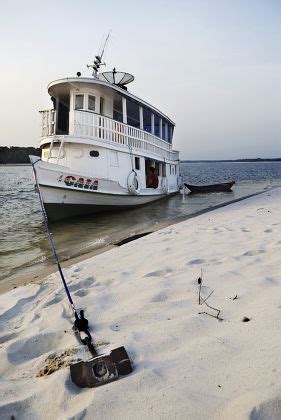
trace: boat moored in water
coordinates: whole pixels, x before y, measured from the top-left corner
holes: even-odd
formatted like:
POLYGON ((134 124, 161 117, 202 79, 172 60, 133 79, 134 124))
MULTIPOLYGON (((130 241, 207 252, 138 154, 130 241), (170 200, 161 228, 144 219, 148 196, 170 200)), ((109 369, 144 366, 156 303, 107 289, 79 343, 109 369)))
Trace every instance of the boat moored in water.
POLYGON ((220 192, 227 192, 231 191, 232 186, 235 184, 235 181, 230 181, 230 182, 208 185, 192 185, 185 183, 184 184, 185 187, 189 189, 191 193, 201 193, 220 192))
POLYGON ((39 187, 48 217, 53 220, 71 216, 94 213, 106 210, 115 210, 143 205, 178 192, 180 187, 179 164, 179 153, 172 148, 173 133, 175 125, 173 121, 156 108, 128 92, 126 85, 134 80, 133 76, 127 73, 114 71, 98 73, 102 57, 96 56, 93 66, 93 77, 82 77, 78 72, 76 77, 69 77, 51 82, 48 86, 48 92, 53 103, 53 109, 41 111, 42 121, 42 134, 40 144, 42 151, 41 159, 34 156, 30 158, 36 172, 39 187))

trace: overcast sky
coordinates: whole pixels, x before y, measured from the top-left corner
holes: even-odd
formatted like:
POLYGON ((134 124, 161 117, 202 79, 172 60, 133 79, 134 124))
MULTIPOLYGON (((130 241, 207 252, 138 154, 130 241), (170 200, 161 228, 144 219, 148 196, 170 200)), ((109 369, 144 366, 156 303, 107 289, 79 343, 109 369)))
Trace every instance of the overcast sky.
POLYGON ((39 110, 50 108, 51 103, 45 86, 51 81, 63 77, 75 75, 78 70, 85 76, 91 76, 85 65, 91 62, 108 30, 112 32, 104 58, 110 71, 114 66, 119 70, 130 72, 135 76, 135 80, 129 87, 130 91, 158 108, 169 116, 176 124, 174 139, 175 148, 181 151, 181 159, 214 159, 256 157, 281 157, 281 0, 215 0, 133 1, 57 0, 15 1, 1 2, 0 29, 1 67, 1 121, 0 145, 37 146, 39 141, 40 129, 39 110))

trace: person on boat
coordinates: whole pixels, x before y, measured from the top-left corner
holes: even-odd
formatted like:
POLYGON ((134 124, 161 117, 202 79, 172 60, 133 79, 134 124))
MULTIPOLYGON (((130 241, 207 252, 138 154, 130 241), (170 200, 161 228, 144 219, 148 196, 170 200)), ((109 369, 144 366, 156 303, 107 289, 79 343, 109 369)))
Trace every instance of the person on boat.
POLYGON ((152 188, 156 189, 158 186, 159 181, 158 178, 156 171, 154 167, 150 167, 149 170, 149 172, 147 178, 147 188, 152 188))

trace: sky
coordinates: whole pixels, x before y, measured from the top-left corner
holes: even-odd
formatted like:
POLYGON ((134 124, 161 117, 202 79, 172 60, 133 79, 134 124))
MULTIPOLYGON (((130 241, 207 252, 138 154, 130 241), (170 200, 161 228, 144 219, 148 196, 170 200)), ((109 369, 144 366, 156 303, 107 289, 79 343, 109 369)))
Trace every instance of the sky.
POLYGON ((180 159, 228 159, 266 157, 281 157, 281 0, 220 0, 128 1, 64 0, 8 1, 1 0, 0 29, 1 73, 0 84, 2 103, 0 115, 1 130, 0 145, 37 146, 40 138, 40 110, 51 108, 51 102, 46 88, 49 81, 73 75, 79 70, 83 76, 90 77, 92 72, 85 65, 92 62, 109 30, 111 34, 104 57, 109 71, 113 68, 131 73, 135 76, 135 81, 128 86, 130 91, 158 108, 175 122, 174 148, 180 151, 180 159))

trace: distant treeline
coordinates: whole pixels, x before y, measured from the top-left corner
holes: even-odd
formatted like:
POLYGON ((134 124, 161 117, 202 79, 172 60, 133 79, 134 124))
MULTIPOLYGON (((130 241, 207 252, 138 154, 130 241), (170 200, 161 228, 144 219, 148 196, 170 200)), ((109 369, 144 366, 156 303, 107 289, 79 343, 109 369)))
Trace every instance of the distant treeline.
POLYGON ((240 159, 232 160, 228 159, 224 160, 181 160, 181 162, 186 163, 193 163, 197 162, 200 163, 207 162, 205 163, 218 162, 277 162, 281 161, 281 158, 246 158, 244 159, 240 159))
POLYGON ((30 155, 42 156, 41 155, 41 149, 32 147, 13 147, 15 146, 7 147, 8 146, 1 147, 0 145, 0 164, 10 164, 14 163, 17 164, 26 163, 30 163, 29 156, 30 155))

